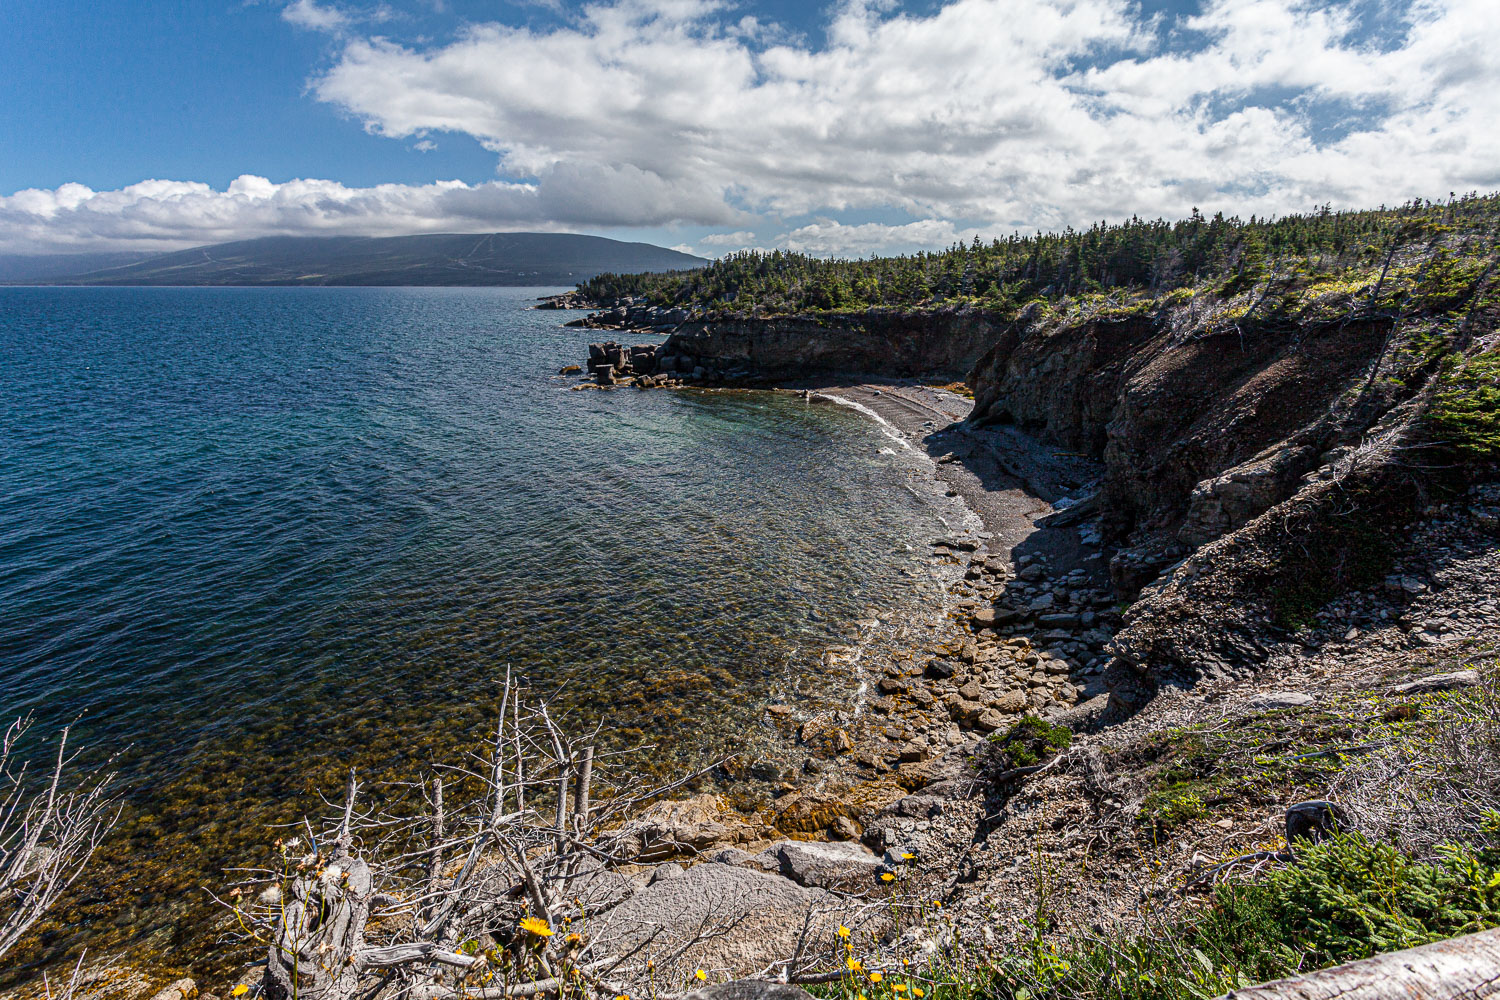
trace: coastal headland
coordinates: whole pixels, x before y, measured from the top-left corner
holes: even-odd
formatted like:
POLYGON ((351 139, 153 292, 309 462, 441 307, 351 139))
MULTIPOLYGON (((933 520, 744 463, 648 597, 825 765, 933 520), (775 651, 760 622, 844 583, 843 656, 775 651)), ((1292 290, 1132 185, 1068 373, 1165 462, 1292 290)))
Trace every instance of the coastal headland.
MULTIPOLYGON (((374 928, 398 943, 371 945, 361 937, 376 893, 297 873, 277 883, 305 912, 334 913, 361 933, 325 943, 339 959, 304 982, 308 995, 344 1000, 394 947, 427 1000, 465 997, 489 962, 546 953, 591 974, 632 960, 635 979, 599 979, 597 992, 767 996, 794 983, 826 986, 847 1000, 885 990, 910 996, 1083 997, 1197 998, 1500 926, 1500 654, 1500 310, 1494 240, 1475 226, 1381 229, 1374 218, 1364 246, 1330 231, 1320 272, 1296 242, 1269 266, 1229 228, 1198 274, 1110 283, 1070 284, 1021 242, 950 251, 951 299, 881 307, 777 310, 798 295, 837 304, 872 283, 825 272, 894 263, 782 261, 800 291, 747 257, 689 275, 600 279, 541 307, 593 311, 568 326, 612 332, 550 378, 565 392, 795 393, 809 406, 846 406, 883 425, 892 448, 922 452, 939 487, 973 515, 927 544, 950 581, 940 601, 901 621, 873 606, 849 643, 822 650, 824 669, 859 682, 847 705, 813 710, 773 700, 764 711, 797 758, 721 761, 722 774, 766 790, 755 802, 733 801, 693 774, 616 812, 591 812, 583 748, 538 740, 557 812, 516 833, 514 856, 484 855, 484 838, 523 811, 484 821, 467 861, 443 856, 414 884, 455 901, 433 931, 374 928), (1014 271, 989 299, 965 293, 988 252, 1014 271), (768 293, 736 312, 723 289, 759 269, 768 293), (612 284, 642 286, 647 294, 600 296, 612 284)), ((298 953, 272 943, 268 966, 244 968, 230 994, 302 995, 298 953)), ((351 870, 350 808, 312 870, 351 870)), ((561 989, 542 963, 522 991, 561 989)), ((495 813, 505 800, 505 760, 497 749, 495 813)), ((1296 984, 1257 995, 1305 995, 1296 984)))
POLYGON ((846 713, 808 720, 771 706, 802 743, 827 750, 827 767, 783 786, 775 804, 721 861, 774 867, 765 834, 841 842, 842 872, 899 869, 905 887, 941 903, 946 940, 1006 940, 1013 949, 1094 928, 1122 937, 1191 913, 1225 867, 1290 841, 1309 808, 1337 808, 1343 824, 1414 847, 1439 839, 1376 773, 1392 766, 1411 719, 1450 727, 1473 692, 1494 692, 1500 567, 1495 456, 1458 449, 1437 430, 1461 387, 1454 374, 1493 364, 1493 302, 1468 313, 1376 308, 1369 291, 1314 286, 1275 306, 1276 320, 1249 320, 1272 291, 1151 294, 1125 300, 1074 300, 1002 314, 978 308, 686 318, 680 308, 570 300, 558 306, 597 310, 573 326, 663 337, 648 344, 594 343, 577 387, 772 389, 860 409, 933 458, 933 472, 983 520, 982 530, 933 541, 934 558, 960 563, 964 575, 933 619, 912 625, 910 655, 872 666, 872 696, 846 713))

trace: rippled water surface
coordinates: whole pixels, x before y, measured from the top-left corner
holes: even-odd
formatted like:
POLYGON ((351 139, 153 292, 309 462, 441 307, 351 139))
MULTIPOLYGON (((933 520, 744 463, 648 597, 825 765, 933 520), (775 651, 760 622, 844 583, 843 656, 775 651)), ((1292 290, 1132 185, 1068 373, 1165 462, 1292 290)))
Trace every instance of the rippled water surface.
POLYGON ((571 392, 555 371, 581 358, 588 333, 558 326, 569 314, 528 310, 539 289, 0 289, 0 717, 35 712, 45 730, 83 716, 73 731, 95 756, 115 752, 130 795, 125 827, 105 852, 88 887, 46 931, 49 952, 81 944, 143 948, 175 965, 192 966, 206 925, 200 889, 269 840, 268 823, 302 815, 352 762, 373 778, 405 776, 480 740, 507 665, 587 719, 658 742, 655 765, 667 773, 726 751, 774 755, 779 737, 763 720, 767 700, 834 704, 852 697, 858 676, 818 661, 829 644, 850 642, 856 618, 898 615, 938 592, 924 544, 954 515, 936 499, 919 456, 891 445, 875 423, 850 410, 771 392, 571 392))

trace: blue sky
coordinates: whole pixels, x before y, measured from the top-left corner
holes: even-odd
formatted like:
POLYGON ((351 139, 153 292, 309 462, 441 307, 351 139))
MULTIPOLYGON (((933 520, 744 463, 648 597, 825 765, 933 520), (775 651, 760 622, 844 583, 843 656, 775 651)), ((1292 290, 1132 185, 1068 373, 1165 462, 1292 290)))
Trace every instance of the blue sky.
POLYGON ((1489 0, 937 0, 904 4, 855 0, 827 4, 717 0, 600 0, 592 5, 492 0, 98 2, 5 0, 0 18, 0 251, 166 249, 256 235, 553 229, 646 240, 713 255, 748 245, 848 254, 937 246, 970 236, 1205 208, 1246 214, 1304 210, 1314 204, 1361 205, 1500 185, 1500 120, 1489 95, 1500 91, 1500 23, 1489 0))

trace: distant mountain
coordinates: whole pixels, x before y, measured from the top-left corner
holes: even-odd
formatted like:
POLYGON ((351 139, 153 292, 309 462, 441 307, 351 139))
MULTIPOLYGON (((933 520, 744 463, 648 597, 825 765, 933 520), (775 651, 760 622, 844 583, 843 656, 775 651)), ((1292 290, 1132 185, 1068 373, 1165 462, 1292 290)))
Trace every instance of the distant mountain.
POLYGON ((570 285, 602 273, 683 270, 705 266, 705 259, 651 245, 573 234, 499 233, 468 235, 446 234, 380 238, 348 237, 273 237, 201 247, 93 270, 31 277, 49 284, 84 285, 220 285, 473 286, 570 285))
POLYGON ((21 254, 0 254, 0 283, 22 283, 67 277, 138 262, 158 254, 138 252, 115 252, 41 255, 21 254))

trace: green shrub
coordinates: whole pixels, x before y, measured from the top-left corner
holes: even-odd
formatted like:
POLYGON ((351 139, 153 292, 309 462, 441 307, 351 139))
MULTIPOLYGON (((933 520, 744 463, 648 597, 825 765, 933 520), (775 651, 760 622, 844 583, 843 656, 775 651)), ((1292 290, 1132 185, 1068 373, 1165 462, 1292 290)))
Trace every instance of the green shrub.
POLYGON ((1487 352, 1456 363, 1440 377, 1438 392, 1428 416, 1430 434, 1439 444, 1467 459, 1483 461, 1500 458, 1500 352, 1487 352))
POLYGON ((1218 886, 1202 911, 1148 933, 1122 938, 1076 938, 1055 946, 1037 938, 1022 952, 1009 954, 999 965, 998 994, 1008 1000, 1065 1000, 1116 997, 1132 1000, 1201 1000, 1257 982, 1415 946, 1500 925, 1500 867, 1463 846, 1446 846, 1434 863, 1419 861, 1394 848, 1351 833, 1299 851, 1297 863, 1270 872, 1258 883, 1218 886))
POLYGON ((1027 716, 1018 721, 1009 731, 992 733, 988 739, 997 746, 1003 759, 1012 767, 1027 767, 1038 763, 1046 756, 1069 747, 1072 739, 1072 731, 1066 726, 1052 724, 1036 716, 1027 716))
POLYGON ((1201 817, 1207 813, 1207 807, 1203 799, 1196 793, 1188 793, 1173 797, 1162 810, 1159 816, 1159 821, 1164 828, 1171 828, 1201 817))

